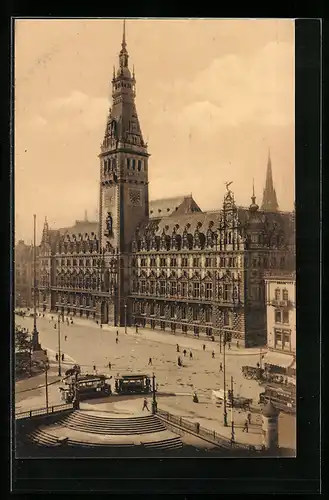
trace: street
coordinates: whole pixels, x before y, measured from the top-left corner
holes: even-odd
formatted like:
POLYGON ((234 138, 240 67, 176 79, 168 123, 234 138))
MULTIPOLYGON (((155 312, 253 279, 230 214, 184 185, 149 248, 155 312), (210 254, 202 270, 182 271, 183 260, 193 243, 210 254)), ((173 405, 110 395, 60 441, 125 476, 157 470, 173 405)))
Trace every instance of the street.
MULTIPOLYGON (((230 428, 223 428, 223 410, 215 406, 211 400, 212 390, 223 388, 224 376, 219 364, 224 362, 218 343, 206 342, 173 334, 141 329, 136 334, 135 329, 129 328, 127 334, 120 328, 96 325, 82 320, 77 320, 77 324, 69 325, 61 322, 61 350, 68 364, 79 363, 84 371, 92 372, 95 365, 98 373, 107 373, 113 376, 126 373, 143 373, 151 375, 155 372, 159 393, 168 393, 168 397, 159 398, 160 408, 193 420, 197 420, 204 426, 226 434, 230 428), (201 403, 193 404, 192 395, 195 390, 201 403), (177 361, 179 355, 184 365, 179 367, 177 361), (180 352, 176 352, 176 344, 180 345, 180 352), (205 352, 202 344, 206 345, 205 352), (182 353, 186 349, 186 356, 182 353), (213 349, 215 353, 212 358, 213 349)), ((243 365, 256 365, 260 358, 259 350, 238 349, 230 350, 226 349, 226 384, 229 389, 233 375, 234 394, 253 399, 253 404, 257 405, 261 388, 256 381, 243 378, 241 370, 243 365)), ((53 328, 55 323, 46 318, 37 318, 37 327, 42 348, 58 351, 58 330, 53 328)), ((237 430, 242 442, 261 443, 261 433, 260 418, 255 416, 254 422, 258 425, 248 434, 242 433, 242 428, 237 430)), ((31 394, 25 404, 20 396, 19 401, 19 410, 28 409, 26 405, 33 403, 33 407, 37 407, 37 399, 44 389, 40 389, 36 395, 31 394)), ((280 418, 280 428, 294 429, 294 417, 282 414, 280 418)), ((53 385, 49 389, 49 404, 60 404, 57 386, 53 385)), ((294 448, 295 438, 294 433, 284 431, 284 446, 294 448)), ((33 331, 33 318, 22 319, 17 317, 15 322, 33 331)), ((234 410, 234 419, 237 425, 242 426, 245 419, 245 413, 234 410)), ((52 373, 56 375, 56 366, 52 366, 52 373)), ((228 410, 228 418, 230 423, 230 410, 228 410)))

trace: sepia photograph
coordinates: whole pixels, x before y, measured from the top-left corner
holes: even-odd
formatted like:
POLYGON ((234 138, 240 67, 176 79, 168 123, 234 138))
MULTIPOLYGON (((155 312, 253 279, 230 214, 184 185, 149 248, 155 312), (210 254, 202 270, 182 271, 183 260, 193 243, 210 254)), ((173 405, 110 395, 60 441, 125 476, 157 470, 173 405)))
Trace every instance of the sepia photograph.
POLYGON ((295 21, 291 19, 14 19, 14 146, 15 200, 13 368, 14 458, 192 457, 295 458, 298 454, 296 438, 296 245, 295 222, 295 21))

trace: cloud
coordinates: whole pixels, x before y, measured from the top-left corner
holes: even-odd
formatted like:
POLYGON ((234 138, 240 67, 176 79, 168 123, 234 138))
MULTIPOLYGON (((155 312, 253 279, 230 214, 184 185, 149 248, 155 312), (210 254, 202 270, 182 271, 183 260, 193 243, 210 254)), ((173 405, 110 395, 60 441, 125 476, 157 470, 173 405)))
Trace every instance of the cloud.
POLYGON ((38 115, 34 117, 30 120, 30 126, 33 127, 39 127, 37 128, 44 127, 46 124, 47 126, 47 121, 43 116, 39 115, 38 115))
POLYGON ((77 121, 85 127, 83 128, 94 128, 99 126, 104 123, 105 125, 109 103, 108 99, 91 96, 76 90, 73 90, 68 96, 55 99, 48 104, 46 112, 53 120, 55 119, 62 127, 66 116, 70 119, 70 126, 72 126, 72 122, 77 121))
POLYGON ((292 44, 279 42, 271 42, 248 58, 243 58, 230 54, 212 61, 210 65, 195 75, 192 81, 178 81, 164 91, 165 101, 160 119, 164 119, 172 123, 174 130, 179 127, 182 133, 184 128, 197 127, 199 133, 217 133, 218 129, 225 127, 235 127, 249 122, 255 124, 269 126, 291 126, 294 121, 294 86, 286 86, 286 74, 291 74, 293 82, 294 64, 294 49, 292 44), (182 98, 180 107, 178 98, 180 94, 182 98))

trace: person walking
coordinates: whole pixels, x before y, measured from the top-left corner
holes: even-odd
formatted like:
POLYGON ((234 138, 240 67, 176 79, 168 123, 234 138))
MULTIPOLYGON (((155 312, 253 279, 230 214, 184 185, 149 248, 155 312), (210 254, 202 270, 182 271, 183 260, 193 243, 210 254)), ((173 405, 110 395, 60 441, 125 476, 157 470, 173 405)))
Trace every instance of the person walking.
POLYGON ((212 353, 212 357, 214 360, 215 356, 215 352, 213 349, 212 353))
POLYGON ((96 365, 93 365, 93 369, 96 373, 96 365))
POLYGON ((152 359, 150 356, 149 360, 148 365, 152 365, 152 359))
POLYGON ((61 360, 64 361, 64 352, 61 357, 61 360))
POLYGON ((182 365, 181 358, 182 357, 178 356, 178 360, 177 363, 178 361, 178 366, 181 367, 182 365))
POLYGON ((111 370, 111 362, 109 362, 108 365, 109 370, 111 370))
POLYGON ((103 326, 102 325, 101 323, 100 326, 101 330, 103 326))
POLYGON ((203 351, 207 350, 206 349, 206 345, 204 343, 203 345, 203 351))
POLYGON ((183 355, 186 356, 187 352, 184 348, 183 355))
POLYGON ((190 351, 190 359, 194 358, 193 357, 192 351, 190 351))
POLYGON ((250 425, 251 423, 251 414, 249 411, 247 415, 248 424, 250 425))
POLYGON ((118 338, 116 336, 116 344, 118 344, 118 338))
POLYGON ((236 345, 239 350, 239 341, 237 341, 236 345))
POLYGON ((231 344, 232 343, 228 342, 228 350, 231 350, 231 344))
POLYGON ((117 329, 116 334, 117 338, 119 335, 119 331, 117 329))
POLYGON ((143 412, 146 407, 147 411, 149 411, 148 404, 148 402, 146 398, 144 398, 142 410, 143 412))
POLYGON ((244 424, 243 431, 243 432, 247 432, 248 433, 249 426, 248 421, 248 419, 246 419, 244 424))
POLYGON ((66 334, 64 338, 65 340, 66 341, 67 341, 67 337, 66 334))
POLYGON ((178 343, 176 346, 176 351, 179 352, 180 352, 180 349, 178 343))
POLYGON ((220 363, 220 372, 224 371, 223 370, 223 366, 221 361, 220 363))
POLYGON ((136 335, 138 332, 138 325, 137 324, 135 325, 136 329, 136 335))

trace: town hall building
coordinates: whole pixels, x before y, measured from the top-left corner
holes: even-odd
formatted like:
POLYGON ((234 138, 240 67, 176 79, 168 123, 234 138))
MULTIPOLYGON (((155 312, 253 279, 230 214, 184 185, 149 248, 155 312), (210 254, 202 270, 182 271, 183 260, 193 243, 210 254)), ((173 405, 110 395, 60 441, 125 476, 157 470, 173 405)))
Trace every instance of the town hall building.
POLYGON ((226 184, 226 193, 218 211, 203 212, 192 195, 149 201, 149 146, 144 140, 135 102, 135 75, 129 68, 129 60, 124 29, 118 69, 114 71, 112 82, 112 106, 109 111, 106 128, 99 156, 99 220, 92 222, 86 218, 70 228, 54 229, 45 221, 39 252, 39 302, 41 310, 86 318, 110 325, 139 325, 168 332, 183 332, 235 341, 239 340, 241 346, 249 347, 266 344, 266 312, 264 276, 269 269, 287 270, 294 266, 291 251, 294 220, 289 213, 280 212, 273 183, 271 159, 268 157, 267 176, 261 210, 257 204, 254 191, 249 208, 237 206, 231 183, 226 184))

